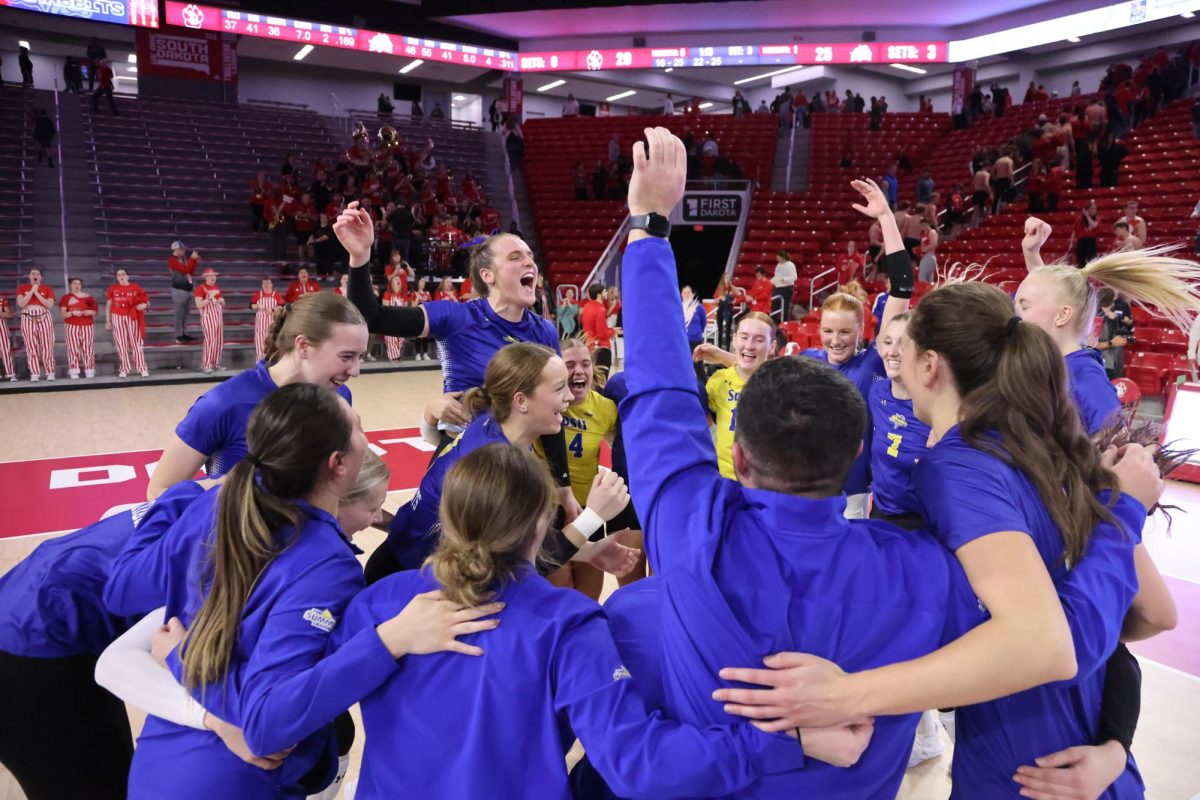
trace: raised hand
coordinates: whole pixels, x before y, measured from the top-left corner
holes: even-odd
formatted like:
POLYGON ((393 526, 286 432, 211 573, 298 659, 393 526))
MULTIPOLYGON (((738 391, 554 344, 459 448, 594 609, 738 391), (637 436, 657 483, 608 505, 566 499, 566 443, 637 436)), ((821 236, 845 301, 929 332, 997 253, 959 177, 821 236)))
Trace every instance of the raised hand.
POLYGON ((351 201, 338 216, 333 226, 333 230, 339 241, 347 251, 350 257, 350 266, 355 267, 365 265, 370 257, 370 250, 375 238, 374 226, 370 215, 359 207, 359 201, 351 201))
POLYGON ((654 212, 667 216, 682 197, 686 180, 687 165, 686 152, 682 142, 665 127, 645 128, 646 143, 636 142, 633 147, 634 171, 629 185, 627 202, 631 216, 654 212))
POLYGON ((872 179, 852 180, 850 185, 863 196, 864 204, 852 204, 853 209, 860 213, 871 218, 879 219, 892 214, 886 195, 872 179))
POLYGON ((1022 241, 1022 250, 1026 253, 1038 253, 1053 231, 1051 226, 1046 222, 1035 217, 1028 217, 1024 225, 1024 235, 1022 241))

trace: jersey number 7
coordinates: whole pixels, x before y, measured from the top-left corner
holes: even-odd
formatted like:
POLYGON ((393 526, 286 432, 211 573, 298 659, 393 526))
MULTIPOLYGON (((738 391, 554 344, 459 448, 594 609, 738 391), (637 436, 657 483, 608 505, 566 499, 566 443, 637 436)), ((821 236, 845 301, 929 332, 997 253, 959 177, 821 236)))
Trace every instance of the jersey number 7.
POLYGON ((900 446, 902 441, 902 435, 895 433, 886 433, 887 437, 890 443, 889 447, 886 451, 887 455, 898 458, 900 446))

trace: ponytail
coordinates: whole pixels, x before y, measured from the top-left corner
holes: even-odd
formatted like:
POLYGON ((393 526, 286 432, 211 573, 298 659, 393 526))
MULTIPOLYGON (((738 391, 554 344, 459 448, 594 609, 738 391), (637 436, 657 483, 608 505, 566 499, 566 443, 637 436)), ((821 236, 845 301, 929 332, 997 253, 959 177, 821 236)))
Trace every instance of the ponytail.
POLYGON ((268 365, 276 363, 284 354, 280 349, 279 343, 283 329, 287 322, 291 306, 285 303, 276 313, 269 328, 265 339, 263 359, 268 365))
POLYGON ((535 547, 546 531, 556 502, 556 489, 546 465, 527 450, 503 444, 491 444, 469 453, 451 468, 444 479, 440 506, 441 534, 438 546, 427 562, 448 600, 473 607, 486 601, 527 566, 535 547))
POLYGON ((1064 540, 1065 557, 1073 564, 1084 555, 1092 532, 1099 522, 1112 519, 1108 509, 1095 497, 1100 491, 1118 489, 1117 476, 1101 465, 1098 452, 1084 431, 1069 391, 1068 378, 1060 350, 1047 333, 1013 315, 1012 300, 995 286, 974 282, 960 282, 931 291, 912 312, 907 332, 920 351, 935 351, 948 363, 961 398, 958 427, 965 441, 1023 472, 1033 485, 1064 540))
POLYGON ((474 387, 466 391, 460 401, 469 416, 474 416, 486 409, 490 409, 498 422, 504 422, 512 414, 512 399, 518 392, 529 396, 536 390, 547 362, 556 354, 544 345, 522 342, 508 344, 496 352, 488 362, 483 387, 474 387))
POLYGON ((329 455, 346 449, 353 431, 337 394, 312 384, 296 383, 277 389, 260 402, 251 416, 246 435, 249 454, 229 472, 220 490, 213 547, 203 573, 203 582, 210 587, 181 647, 184 684, 190 688, 219 682, 229 669, 243 610, 261 573, 299 534, 305 515, 295 501, 310 494, 329 455), (287 530, 292 538, 281 542, 279 532, 287 530))
POLYGON ((361 325, 365 328, 367 323, 361 313, 348 298, 327 291, 301 295, 294 303, 285 306, 279 311, 268 332, 264 350, 264 361, 271 366, 295 350, 296 337, 303 336, 314 346, 318 346, 333 336, 333 326, 337 324, 361 325))

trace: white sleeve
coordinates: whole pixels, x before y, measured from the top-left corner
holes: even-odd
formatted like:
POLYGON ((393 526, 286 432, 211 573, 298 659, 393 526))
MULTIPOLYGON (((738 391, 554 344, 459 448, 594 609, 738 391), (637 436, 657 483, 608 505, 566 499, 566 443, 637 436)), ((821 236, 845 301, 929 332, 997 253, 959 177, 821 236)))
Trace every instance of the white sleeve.
POLYGON ((1188 359, 1194 362, 1200 361, 1200 317, 1193 319, 1192 327, 1189 334, 1188 351, 1188 359))
POLYGON ((203 730, 205 711, 176 680, 170 671, 159 665, 151 655, 151 645, 154 634, 162 624, 165 611, 164 607, 151 612, 110 645, 98 659, 95 670, 96 682, 127 703, 152 715, 179 725, 203 730))

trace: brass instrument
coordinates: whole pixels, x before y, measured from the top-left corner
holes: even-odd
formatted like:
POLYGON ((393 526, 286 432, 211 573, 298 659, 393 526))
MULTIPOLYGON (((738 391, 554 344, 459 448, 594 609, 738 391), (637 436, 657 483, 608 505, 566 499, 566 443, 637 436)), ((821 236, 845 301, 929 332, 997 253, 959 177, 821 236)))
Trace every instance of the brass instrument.
POLYGON ((269 225, 269 230, 273 230, 278 225, 283 223, 286 217, 282 203, 278 209, 274 218, 269 225))
POLYGON ((396 129, 388 124, 379 129, 377 136, 380 144, 384 149, 391 150, 396 144, 398 135, 396 129))

